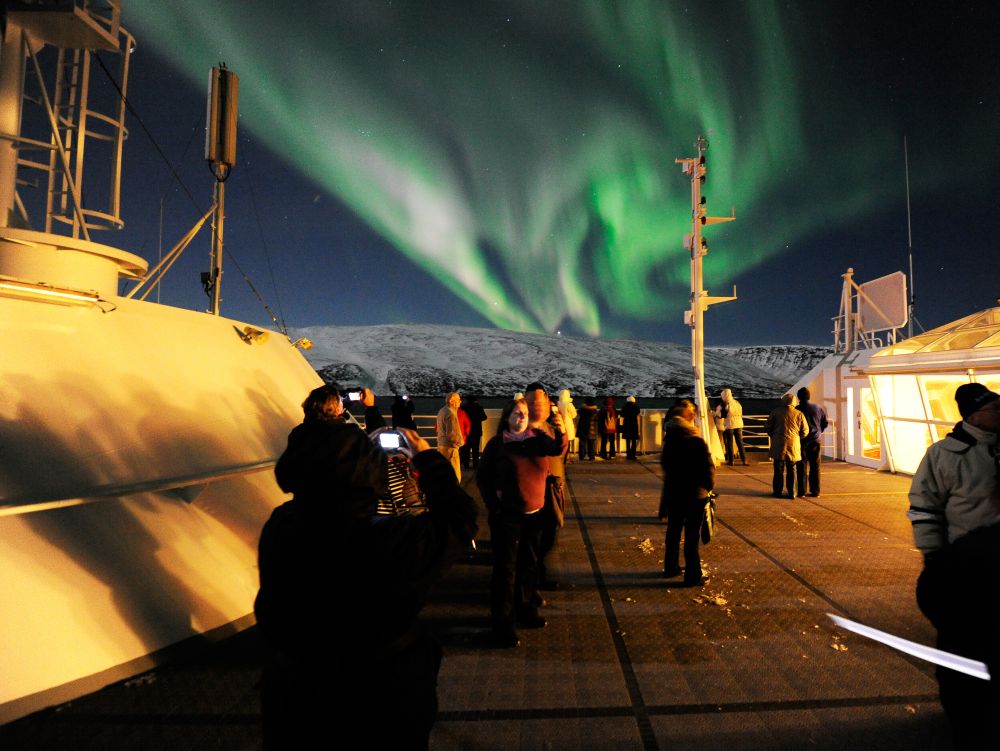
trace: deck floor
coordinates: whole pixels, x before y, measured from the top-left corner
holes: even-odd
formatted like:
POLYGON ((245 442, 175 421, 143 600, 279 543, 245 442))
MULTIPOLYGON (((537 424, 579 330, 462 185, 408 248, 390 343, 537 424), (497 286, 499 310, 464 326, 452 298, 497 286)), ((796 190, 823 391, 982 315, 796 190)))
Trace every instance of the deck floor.
MULTIPOLYGON (((823 496, 790 501, 770 497, 770 464, 719 468, 719 536, 701 552, 710 580, 703 590, 680 589, 661 577, 664 527, 655 517, 660 491, 659 467, 652 458, 638 462, 615 461, 569 465, 567 521, 549 567, 563 587, 546 595, 547 628, 521 632, 521 648, 498 650, 489 645, 488 614, 489 553, 486 539, 476 555, 453 569, 423 614, 446 648, 439 686, 440 712, 432 737, 431 749, 653 750, 818 749, 950 749, 950 732, 939 705, 932 666, 836 628, 825 615, 836 613, 929 645, 935 634, 916 607, 913 589, 921 564, 905 514, 909 479, 836 462, 823 465, 823 496)), ((0 747, 7 749, 260 749, 258 684, 260 644, 253 628, 197 658, 169 666, 0 728, 0 747)))

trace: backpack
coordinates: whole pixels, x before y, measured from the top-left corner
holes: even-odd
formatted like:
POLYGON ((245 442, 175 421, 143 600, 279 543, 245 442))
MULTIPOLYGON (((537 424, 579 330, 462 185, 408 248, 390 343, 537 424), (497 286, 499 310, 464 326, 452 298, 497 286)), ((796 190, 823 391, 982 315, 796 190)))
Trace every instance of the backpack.
POLYGON ((617 418, 615 414, 605 412, 604 429, 604 433, 615 433, 617 426, 617 418))

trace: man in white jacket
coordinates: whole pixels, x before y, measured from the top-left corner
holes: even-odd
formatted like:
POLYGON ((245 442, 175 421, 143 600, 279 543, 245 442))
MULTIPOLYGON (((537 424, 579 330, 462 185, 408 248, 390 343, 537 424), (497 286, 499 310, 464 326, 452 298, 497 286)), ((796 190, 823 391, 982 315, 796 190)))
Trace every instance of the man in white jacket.
POLYGON ((744 426, 742 405, 732 395, 732 390, 727 388, 720 393, 721 401, 715 410, 716 417, 722 424, 725 455, 727 464, 732 467, 734 463, 734 442, 742 465, 747 465, 743 440, 743 430, 744 426))
POLYGON ((577 411, 575 407, 570 393, 568 389, 563 389, 560 393, 559 400, 557 406, 562 416, 569 444, 569 453, 566 459, 567 462, 572 461, 571 458, 576 449, 576 427, 577 411))
POLYGON ((960 385, 955 394, 962 420, 948 436, 930 446, 913 478, 909 495, 910 507, 908 516, 913 525, 915 545, 924 554, 924 568, 917 582, 917 603, 938 631, 938 648, 987 663, 993 680, 983 681, 942 667, 937 670, 941 703, 955 730, 956 749, 999 748, 1000 736, 997 721, 1000 704, 1000 505, 1000 396, 978 382, 960 385))

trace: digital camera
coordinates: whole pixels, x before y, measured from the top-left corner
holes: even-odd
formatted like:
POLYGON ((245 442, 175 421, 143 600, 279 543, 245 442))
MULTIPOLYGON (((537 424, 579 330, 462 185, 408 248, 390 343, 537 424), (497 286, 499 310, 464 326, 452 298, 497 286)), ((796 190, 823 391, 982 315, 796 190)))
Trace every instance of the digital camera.
POLYGON ((404 445, 405 441, 401 434, 395 431, 385 431, 378 434, 379 446, 384 450, 400 449, 404 445))
POLYGON ((397 515, 419 513, 426 510, 425 500, 417 484, 412 462, 413 450, 403 434, 391 428, 380 428, 371 434, 370 440, 386 454, 388 492, 379 498, 377 511, 378 515, 397 515))

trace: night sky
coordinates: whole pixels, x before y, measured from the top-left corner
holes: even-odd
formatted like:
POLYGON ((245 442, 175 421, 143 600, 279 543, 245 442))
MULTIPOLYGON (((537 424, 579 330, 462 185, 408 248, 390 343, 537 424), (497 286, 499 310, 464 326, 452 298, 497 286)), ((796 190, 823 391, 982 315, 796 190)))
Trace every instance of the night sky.
MULTIPOLYGON (((689 182, 673 159, 693 156, 696 135, 708 133, 708 214, 737 214, 737 222, 707 228, 706 288, 718 296, 738 285, 739 301, 713 307, 706 316, 707 344, 829 343, 843 272, 852 265, 860 281, 907 269, 907 229, 903 137, 908 139, 917 319, 927 329, 994 304, 1000 290, 997 268, 1000 107, 997 11, 988 3, 934 3, 897 16, 888 4, 829 2, 660 2, 356 0, 272 3, 261 0, 142 2, 124 3, 124 24, 137 38, 128 98, 196 201, 176 183, 135 119, 127 142, 123 233, 96 238, 156 260, 161 196, 165 212, 163 247, 171 247, 211 202, 212 177, 202 159, 205 87, 209 68, 223 61, 241 77, 239 161, 227 185, 226 247, 289 326, 412 322, 688 342, 681 312, 687 307, 689 262, 681 240, 690 227, 689 182)), ((167 277, 161 301, 204 310, 207 303, 197 275, 208 267, 209 237, 206 230, 167 277)), ((268 318, 228 258, 223 284, 223 314, 264 325, 268 318)))

